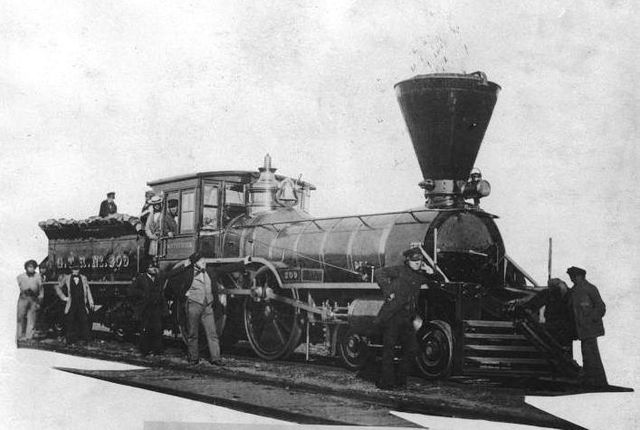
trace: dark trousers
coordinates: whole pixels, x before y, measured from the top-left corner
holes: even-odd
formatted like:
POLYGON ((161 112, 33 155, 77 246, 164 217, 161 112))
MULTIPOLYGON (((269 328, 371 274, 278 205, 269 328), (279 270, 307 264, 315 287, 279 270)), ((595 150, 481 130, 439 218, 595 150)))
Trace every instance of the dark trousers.
POLYGON ((597 342, 597 338, 581 339, 581 348, 583 360, 584 382, 585 384, 597 386, 604 386, 608 385, 605 371, 601 359, 597 342))
POLYGON ((89 316, 84 306, 80 305, 72 305, 65 317, 67 343, 73 343, 79 339, 85 341, 89 341, 90 325, 89 316))
POLYGON ((163 336, 162 317, 162 309, 148 309, 142 316, 140 335, 140 342, 139 347, 142 354, 155 353, 161 353, 163 350, 162 334, 163 336))
POLYGON ((390 387, 396 385, 402 385, 406 384, 408 374, 417 352, 417 342, 416 335, 411 318, 404 312, 400 312, 392 317, 382 328, 383 341, 382 362, 381 377, 379 383, 380 385, 390 387), (398 343, 401 345, 402 351, 401 359, 396 376, 393 361, 394 359, 394 348, 398 343))

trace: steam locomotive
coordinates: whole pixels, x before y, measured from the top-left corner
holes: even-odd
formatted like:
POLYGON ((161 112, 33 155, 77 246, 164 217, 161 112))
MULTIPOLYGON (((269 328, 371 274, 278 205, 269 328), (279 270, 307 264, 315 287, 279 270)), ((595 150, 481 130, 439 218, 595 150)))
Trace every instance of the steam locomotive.
MULTIPOLYGON (((155 194, 177 202, 177 213, 169 213, 165 203, 164 216, 176 216, 178 233, 161 238, 159 256, 162 270, 168 270, 197 250, 205 256, 208 265, 225 265, 251 255, 250 275, 241 283, 230 277, 224 280, 223 341, 228 345, 246 338, 256 355, 266 360, 283 359, 302 345, 321 344, 348 367, 356 370, 364 365, 382 342, 371 324, 383 301, 375 280, 379 268, 402 263, 402 251, 413 245, 420 248, 430 269, 440 274, 443 282, 422 291, 419 307, 424 323, 418 332, 420 347, 416 366, 427 379, 478 373, 563 375, 573 371, 570 351, 563 350, 533 315, 515 318, 504 306, 512 300, 534 295, 542 288, 508 256, 494 216, 480 208, 480 199, 489 195, 491 187, 477 169, 472 169, 501 88, 478 72, 470 74, 423 74, 394 85, 422 172, 426 203, 419 207, 397 212, 318 218, 308 213, 312 184, 276 174, 268 154, 258 171, 217 171, 163 179, 147 183, 155 194)), ((98 308, 95 319, 119 334, 136 331, 125 289, 141 267, 144 249, 139 218, 116 214, 106 218, 92 218, 83 221, 51 220, 39 223, 49 239, 49 266, 54 279, 73 262, 79 262, 90 282, 98 308)), ((49 281, 44 310, 53 309, 56 300, 49 281)), ((178 332, 185 328, 175 315, 166 326, 178 332)))

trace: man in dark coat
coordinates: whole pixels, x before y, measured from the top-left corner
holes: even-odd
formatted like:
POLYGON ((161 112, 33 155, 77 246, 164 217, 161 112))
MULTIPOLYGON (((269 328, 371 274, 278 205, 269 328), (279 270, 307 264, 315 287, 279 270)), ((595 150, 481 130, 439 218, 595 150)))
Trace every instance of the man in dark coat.
POLYGON ((220 345, 215 321, 214 308, 219 300, 218 295, 219 276, 223 273, 230 273, 236 271, 244 271, 245 265, 252 260, 247 256, 243 262, 229 264, 219 267, 211 266, 207 267, 204 258, 196 252, 186 261, 181 263, 182 267, 175 268, 166 275, 170 280, 171 295, 178 303, 178 307, 184 306, 184 312, 187 329, 187 335, 188 359, 191 364, 198 364, 199 358, 198 338, 200 325, 202 325, 206 336, 210 355, 210 363, 219 366, 224 365, 220 358, 220 345))
POLYGON ((606 306, 601 298, 597 288, 585 279, 586 270, 576 267, 571 267, 566 271, 574 285, 571 290, 570 301, 574 316, 577 336, 580 340, 583 360, 583 369, 584 373, 583 380, 584 385, 593 386, 604 386, 608 385, 605 371, 601 359, 597 342, 597 338, 604 335, 604 328, 602 319, 606 311, 606 306))
POLYGON ((115 197, 115 192, 108 192, 107 195, 107 199, 101 202, 99 213, 99 216, 103 218, 113 214, 117 213, 117 206, 114 201, 115 197))
POLYGON ((424 272, 423 267, 423 257, 420 249, 413 248, 404 252, 405 264, 381 269, 375 274, 375 278, 382 291, 385 300, 376 319, 376 323, 381 328, 383 340, 382 367, 381 376, 376 386, 382 389, 392 389, 405 386, 410 367, 415 358, 418 346, 413 322, 417 315, 417 306, 421 288, 431 282, 437 280, 437 276, 424 272), (403 356, 399 366, 397 376, 394 373, 393 361, 394 357, 394 349, 399 340, 403 356))
POLYGON ((91 326, 91 322, 89 314, 94 308, 94 304, 89 283, 86 276, 80 274, 80 267, 77 262, 72 264, 71 269, 71 274, 62 278, 55 288, 58 296, 65 304, 65 330, 68 344, 73 344, 78 338, 85 343, 89 340, 91 326))
POLYGON ((154 354, 160 354, 163 350, 162 336, 163 332, 162 317, 168 313, 167 304, 163 292, 163 280, 159 275, 159 270, 156 263, 151 263, 144 274, 139 274, 133 282, 131 287, 130 294, 136 302, 136 312, 140 325, 140 338, 139 349, 144 357, 150 353, 154 354))
POLYGON ((576 337, 575 323, 570 303, 570 293, 565 282, 558 278, 554 278, 549 280, 547 289, 540 292, 530 299, 516 303, 526 309, 532 311, 536 311, 543 306, 545 307, 544 313, 545 321, 544 326, 558 343, 566 350, 571 350, 572 342, 576 337))
POLYGON ((163 233, 170 237, 172 237, 178 233, 177 216, 178 218, 178 203, 179 203, 177 199, 171 199, 167 201, 168 205, 168 213, 163 218, 163 233))

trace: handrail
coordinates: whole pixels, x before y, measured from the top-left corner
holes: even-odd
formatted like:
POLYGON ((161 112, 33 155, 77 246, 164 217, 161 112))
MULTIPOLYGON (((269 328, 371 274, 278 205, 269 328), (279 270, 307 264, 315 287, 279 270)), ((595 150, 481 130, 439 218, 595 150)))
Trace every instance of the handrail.
POLYGON ((454 207, 456 208, 428 209, 430 208, 420 209, 413 209, 394 211, 375 213, 371 213, 351 215, 320 217, 313 217, 293 220, 289 220, 256 224, 248 224, 237 226, 233 224, 232 229, 246 229, 261 226, 285 224, 291 224, 320 221, 339 220, 350 218, 359 218, 377 216, 410 214, 415 219, 417 223, 429 224, 432 221, 421 221, 414 215, 417 213, 431 213, 454 212, 472 212, 493 218, 498 218, 497 216, 477 209, 454 207))
POLYGON ((504 258, 507 261, 513 265, 528 281, 532 283, 534 287, 540 287, 540 285, 535 281, 531 275, 530 275, 520 266, 509 256, 505 253, 504 258))
POLYGON ((437 272, 442 276, 444 281, 446 282, 450 282, 449 278, 448 278, 438 265, 434 263, 433 259, 428 255, 422 246, 420 244, 419 248, 424 257, 431 266, 433 270, 437 272))

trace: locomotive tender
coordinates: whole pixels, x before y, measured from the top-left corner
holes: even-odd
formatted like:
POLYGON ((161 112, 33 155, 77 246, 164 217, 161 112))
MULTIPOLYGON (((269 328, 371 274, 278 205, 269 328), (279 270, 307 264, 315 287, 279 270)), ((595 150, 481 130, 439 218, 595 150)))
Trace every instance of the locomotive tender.
MULTIPOLYGON (((252 256, 250 280, 238 283, 231 277, 225 280, 225 319, 223 341, 228 344, 245 338, 259 357, 268 360, 283 359, 302 344, 323 344, 350 368, 360 368, 381 342, 371 323, 383 301, 374 277, 379 268, 403 263, 402 250, 419 245, 431 270, 439 272, 443 281, 424 289, 418 306, 425 322, 418 332, 420 348, 416 367, 429 379, 472 373, 560 374, 572 371, 571 358, 534 319, 515 319, 504 307, 510 300, 535 294, 539 286, 506 253, 495 217, 479 208, 479 201, 490 193, 490 185, 473 166, 501 87, 478 72, 471 74, 423 74, 396 84, 396 92, 422 172, 426 203, 418 208, 395 212, 349 216, 314 218, 307 212, 312 184, 276 174, 268 154, 259 172, 232 171, 200 173, 148 182, 154 193, 178 201, 178 234, 161 239, 159 256, 162 270, 167 270, 197 250, 207 258, 207 264, 223 265, 252 256)), ((40 224, 50 240, 49 262, 55 273, 76 260, 80 260, 100 308, 95 318, 118 333, 132 328, 124 289, 140 268, 142 241, 138 218, 117 215, 103 219, 94 218, 81 222, 50 220, 40 224)), ((49 304, 56 298, 49 292, 49 304)))

